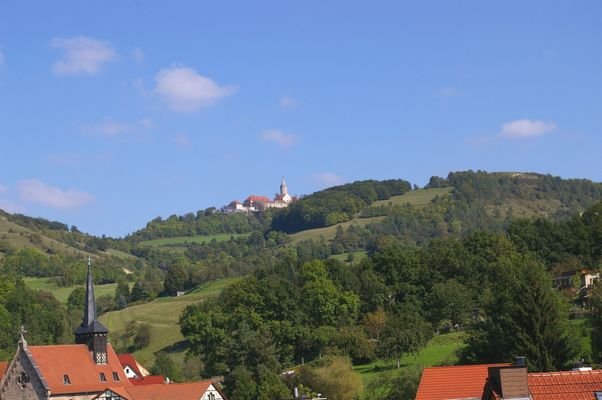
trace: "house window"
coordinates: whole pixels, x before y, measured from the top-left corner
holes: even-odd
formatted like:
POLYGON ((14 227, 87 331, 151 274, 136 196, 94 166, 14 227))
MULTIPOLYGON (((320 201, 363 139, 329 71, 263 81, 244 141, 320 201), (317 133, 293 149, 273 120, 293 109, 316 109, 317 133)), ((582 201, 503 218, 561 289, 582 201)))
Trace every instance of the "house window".
POLYGON ((112 372, 113 380, 116 381, 120 381, 120 380, 119 376, 117 372, 112 372))
POLYGON ((106 377, 104 373, 102 371, 99 375, 101 383, 102 382, 106 382, 106 377))
POLYGON ((69 376, 66 374, 64 374, 63 377, 63 381, 65 385, 67 385, 71 384, 71 382, 69 376))
POLYGON ((596 400, 602 400, 602 392, 594 392, 595 397, 596 395, 596 400))

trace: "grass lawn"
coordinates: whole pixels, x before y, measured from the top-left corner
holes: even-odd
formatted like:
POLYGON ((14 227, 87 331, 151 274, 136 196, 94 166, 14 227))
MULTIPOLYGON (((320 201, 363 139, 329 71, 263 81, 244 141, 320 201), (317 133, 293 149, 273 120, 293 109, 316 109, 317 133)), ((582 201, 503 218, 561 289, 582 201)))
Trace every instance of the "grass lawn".
MULTIPOLYGON (((466 334, 463 332, 455 332, 436 336, 430 340, 425 348, 415 355, 407 355, 401 359, 401 368, 415 366, 423 367, 454 364, 457 360, 456 353, 464 344, 466 334)), ((396 362, 393 360, 380 360, 367 364, 354 366, 354 371, 358 372, 362 377, 366 386, 375 378, 380 374, 396 369, 396 362)))
MULTIPOLYGON (((77 285, 66 287, 61 287, 52 281, 52 278, 37 278, 27 277, 23 279, 27 286, 33 289, 51 292, 58 301, 63 304, 66 304, 69 295, 77 286, 84 287, 84 285, 77 285)), ((95 297, 98 298, 105 295, 114 295, 117 284, 113 283, 114 284, 94 285, 94 289, 95 297)))
POLYGON ((219 241, 217 242, 230 240, 231 237, 237 238, 250 236, 248 234, 218 234, 214 235, 183 236, 179 237, 167 238, 148 240, 140 242, 140 245, 145 246, 184 246, 188 243, 196 243, 200 244, 204 243, 208 243, 214 240, 219 241))
POLYGON ((180 333, 179 320, 181 313, 187 306, 204 300, 219 293, 225 287, 242 278, 227 278, 207 284, 183 296, 177 297, 162 297, 147 303, 136 305, 117 311, 113 311, 102 315, 99 319, 109 330, 109 341, 119 347, 121 337, 124 333, 128 322, 133 321, 150 325, 151 338, 150 345, 134 353, 136 357, 145 367, 150 368, 154 362, 154 354, 161 350, 169 351, 178 361, 183 359, 185 351, 183 344, 184 338, 180 333))

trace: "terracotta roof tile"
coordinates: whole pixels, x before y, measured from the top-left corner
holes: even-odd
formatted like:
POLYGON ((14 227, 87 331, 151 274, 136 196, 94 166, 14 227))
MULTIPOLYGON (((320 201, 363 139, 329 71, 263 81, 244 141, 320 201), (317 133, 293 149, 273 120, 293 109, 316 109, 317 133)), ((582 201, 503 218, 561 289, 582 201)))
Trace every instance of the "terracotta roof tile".
POLYGON ((126 354, 118 354, 117 356, 119 361, 123 368, 127 366, 129 366, 137 376, 142 377, 143 375, 139 368, 138 367, 138 363, 134 356, 132 354, 128 353, 126 354))
POLYGON ((53 394, 79 393, 86 392, 100 392, 109 387, 116 387, 131 386, 112 347, 108 344, 107 349, 108 364, 95 364, 86 344, 71 345, 29 346, 28 349, 53 394), (70 384, 64 384, 64 375, 68 375, 70 384), (113 380, 113 371, 117 374, 119 380, 113 380), (106 381, 101 381, 100 373, 104 374, 106 381))
POLYGON ((477 365, 448 366, 424 368, 416 397, 416 400, 456 400, 481 399, 486 380, 488 376, 488 368, 498 366, 507 366, 511 364, 481 364, 477 365))
POLYGON ((4 375, 5 374, 9 364, 9 362, 5 361, 0 361, 0 381, 4 375))
POLYGON ((140 378, 129 378, 130 382, 134 385, 138 385, 163 384, 165 381, 165 377, 162 375, 149 375, 151 376, 147 376, 140 378))
POLYGON ((211 381, 200 381, 202 382, 174 384, 163 384, 147 385, 131 386, 126 388, 131 400, 199 400, 201 397, 211 385, 211 381))
POLYGON ((528 373, 528 380, 529 387, 533 400, 563 400, 567 399, 574 400, 596 400, 594 392, 598 391, 602 391, 602 370, 593 370, 591 371, 569 371, 545 373, 528 373))

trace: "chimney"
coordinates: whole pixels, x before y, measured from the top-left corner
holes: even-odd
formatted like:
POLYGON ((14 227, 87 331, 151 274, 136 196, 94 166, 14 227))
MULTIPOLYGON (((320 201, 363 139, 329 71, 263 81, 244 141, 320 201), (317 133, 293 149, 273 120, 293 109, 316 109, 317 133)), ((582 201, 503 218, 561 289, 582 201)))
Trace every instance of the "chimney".
POLYGON ((494 367, 489 367, 488 371, 489 379, 489 384, 494 391, 504 400, 516 399, 517 400, 526 400, 530 399, 529 392, 527 374, 527 365, 525 357, 521 356, 515 358, 514 364, 510 366, 494 367))

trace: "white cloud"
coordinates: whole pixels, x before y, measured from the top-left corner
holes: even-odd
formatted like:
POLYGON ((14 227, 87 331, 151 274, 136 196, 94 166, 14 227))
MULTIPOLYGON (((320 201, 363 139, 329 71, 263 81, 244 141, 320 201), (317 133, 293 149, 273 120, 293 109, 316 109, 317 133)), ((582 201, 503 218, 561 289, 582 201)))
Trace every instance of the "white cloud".
POLYGON ((556 129, 556 124, 552 122, 548 122, 526 119, 522 119, 509 122, 503 124, 500 134, 501 137, 513 139, 519 139, 537 137, 551 132, 556 129))
POLYGON ((220 86, 212 80, 199 74, 193 68, 175 66, 168 69, 163 69, 155 76, 156 84, 154 91, 158 94, 171 110, 178 112, 192 112, 196 111, 202 107, 210 105, 221 98, 226 97, 234 93, 237 90, 231 86, 220 86))
POLYGON ((345 178, 342 177, 331 172, 324 172, 320 173, 313 174, 313 179, 318 183, 323 186, 327 187, 340 185, 346 182, 345 178))
POLYGON ((77 75, 88 74, 93 75, 98 73, 108 62, 113 61, 116 57, 116 52, 110 43, 92 38, 83 36, 79 36, 71 38, 56 38, 51 41, 51 47, 63 51, 62 57, 53 65, 53 71, 59 75, 77 75))
POLYGON ((22 200, 28 202, 59 209, 76 209, 81 207, 94 201, 94 197, 90 194, 70 189, 65 191, 59 188, 48 185, 36 179, 32 179, 18 182, 17 189, 22 200))
POLYGON ((145 55, 142 49, 138 47, 135 47, 131 52, 133 58, 136 63, 140 64, 144 62, 145 55))
POLYGON ((262 132, 260 136, 263 141, 273 142, 284 148, 290 147, 297 141, 297 137, 293 134, 285 133, 280 130, 276 129, 266 130, 266 131, 262 132))
POLYGON ((290 96, 283 96, 279 101, 279 105, 281 108, 289 110, 295 108, 297 105, 297 100, 294 98, 290 96))
POLYGON ((126 123, 111 120, 107 120, 100 123, 88 125, 84 127, 84 130, 90 133, 97 135, 108 137, 113 137, 118 136, 131 131, 132 130, 132 126, 126 123))

